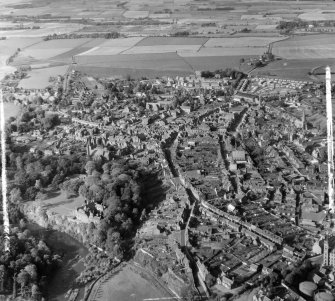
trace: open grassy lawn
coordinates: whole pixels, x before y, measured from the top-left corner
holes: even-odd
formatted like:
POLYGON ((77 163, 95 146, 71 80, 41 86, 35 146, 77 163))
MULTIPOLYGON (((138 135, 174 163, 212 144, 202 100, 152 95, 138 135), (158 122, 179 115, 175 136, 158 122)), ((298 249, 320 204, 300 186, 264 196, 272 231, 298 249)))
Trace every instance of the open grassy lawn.
POLYGON ((84 204, 84 200, 82 196, 79 196, 75 198, 71 198, 69 199, 64 191, 60 191, 56 192, 52 192, 46 200, 41 201, 41 206, 42 204, 43 208, 49 211, 62 216, 66 216, 73 217, 73 211, 84 204))
POLYGON ((16 117, 19 113, 21 109, 21 107, 16 105, 13 103, 4 103, 4 106, 5 120, 9 119, 11 117, 16 117))
POLYGON ((277 78, 286 78, 296 80, 305 80, 310 81, 315 79, 315 77, 310 77, 307 73, 319 66, 332 65, 335 61, 332 59, 298 59, 286 60, 282 59, 284 60, 275 61, 271 63, 264 67, 255 69, 252 74, 260 76, 269 76, 277 78))
POLYGON ((27 89, 42 89, 50 85, 49 81, 49 77, 55 77, 59 75, 64 75, 68 67, 69 66, 56 66, 58 67, 53 67, 37 69, 33 69, 33 70, 28 72, 28 77, 21 80, 18 86, 27 89))
MULTIPOLYGON (((232 68, 239 69, 239 66, 241 58, 248 59, 258 57, 254 55, 231 55, 229 56, 214 56, 184 57, 184 60, 193 67, 194 70, 209 70, 214 71, 220 69, 232 68)), ((241 70, 247 72, 252 68, 246 64, 241 65, 241 70)))
POLYGON ((99 301, 120 301, 143 300, 151 298, 158 298, 171 297, 167 296, 163 292, 159 290, 147 280, 133 271, 127 265, 126 267, 117 272, 109 279, 101 285, 96 296, 94 300, 99 301))

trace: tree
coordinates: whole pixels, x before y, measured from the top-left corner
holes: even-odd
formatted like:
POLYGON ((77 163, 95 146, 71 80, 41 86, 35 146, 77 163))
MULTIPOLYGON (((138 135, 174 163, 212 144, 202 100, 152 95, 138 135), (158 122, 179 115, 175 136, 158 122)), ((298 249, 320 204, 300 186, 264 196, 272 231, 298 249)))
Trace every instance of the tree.
POLYGON ((52 114, 54 115, 50 115, 42 119, 42 126, 45 128, 43 129, 49 130, 56 126, 60 124, 60 120, 57 114, 52 114))
POLYGON ((23 269, 24 270, 21 270, 19 274, 17 276, 17 281, 21 286, 21 291, 23 291, 24 287, 28 284, 29 280, 29 276, 30 277, 27 271, 23 269))
POLYGON ((40 295, 40 293, 38 285, 34 284, 33 284, 31 288, 31 294, 33 299, 37 300, 39 295, 40 295))
POLYGON ((30 278, 32 281, 36 281, 37 279, 38 273, 37 275, 37 270, 36 265, 32 264, 30 264, 25 267, 25 271, 29 274, 30 278))
POLYGON ((86 173, 89 175, 92 175, 93 172, 96 168, 96 163, 93 161, 88 161, 85 166, 86 173))
POLYGON ((22 200, 21 190, 18 188, 13 188, 10 193, 10 202, 16 204, 20 203, 22 200))
POLYGON ((0 265, 0 289, 2 293, 4 290, 4 285, 6 277, 6 267, 4 265, 0 265))

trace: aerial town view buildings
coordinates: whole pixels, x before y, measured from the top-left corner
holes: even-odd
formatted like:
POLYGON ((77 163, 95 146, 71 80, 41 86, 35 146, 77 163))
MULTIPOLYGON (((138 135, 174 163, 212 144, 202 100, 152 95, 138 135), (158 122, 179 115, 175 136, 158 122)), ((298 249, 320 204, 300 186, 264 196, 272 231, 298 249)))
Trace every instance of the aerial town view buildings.
POLYGON ((0 58, 5 66, 1 70, 0 104, 17 111, 11 116, 2 117, 2 155, 0 231, 3 238, 0 244, 0 300, 131 301, 167 300, 250 301, 335 301, 335 241, 333 119, 331 70, 326 66, 333 55, 333 31, 335 16, 328 2, 320 1, 320 8, 311 1, 242 1, 148 1, 110 1, 96 0, 93 4, 88 1, 34 1, 22 3, 6 4, 0 17, 0 48, 11 54, 0 58))
MULTIPOLYGON (((16 145, 26 145, 31 155, 35 157, 80 153, 95 162, 112 162, 121 158, 139 162, 145 166, 154 166, 161 175, 163 188, 158 188, 154 181, 148 188, 147 195, 161 201, 147 210, 147 217, 135 235, 136 247, 133 259, 135 265, 151 272, 171 296, 182 296, 188 288, 203 298, 214 296, 240 296, 256 287, 253 300, 269 300, 275 297, 279 300, 309 300, 311 293, 308 289, 313 287, 313 294, 330 296, 333 290, 332 269, 335 259, 335 246, 332 231, 334 225, 329 209, 326 146, 326 129, 309 117, 318 110, 324 94, 324 87, 307 81, 273 80, 255 77, 217 76, 209 80, 200 73, 186 77, 167 77, 138 80, 112 80, 91 78, 73 70, 64 77, 59 76, 49 90, 32 90, 4 87, 4 99, 18 103, 25 112, 20 119, 9 119, 10 141, 16 145), (37 112, 37 104, 43 112, 37 112)), ((108 205, 79 188, 81 199, 67 216, 69 224, 100 224, 104 219, 108 205)), ((47 209, 48 223, 55 223, 58 212, 47 209)), ((25 209, 31 219, 39 220, 40 215, 27 205, 25 209)), ((93 287, 91 296, 97 293, 105 283, 98 281, 93 287)), ((108 176, 103 174, 102 181, 108 181, 108 176)), ((67 184, 61 188, 70 191, 67 184)))

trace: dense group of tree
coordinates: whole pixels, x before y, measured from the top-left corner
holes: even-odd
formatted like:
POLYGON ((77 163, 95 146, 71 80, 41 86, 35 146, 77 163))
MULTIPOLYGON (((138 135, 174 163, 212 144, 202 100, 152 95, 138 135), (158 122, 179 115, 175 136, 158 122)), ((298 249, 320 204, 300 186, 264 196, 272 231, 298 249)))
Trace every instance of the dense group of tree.
POLYGON ((119 33, 115 31, 111 31, 113 32, 104 33, 100 33, 96 32, 92 33, 81 33, 61 34, 57 34, 49 35, 44 38, 44 41, 59 39, 71 39, 90 38, 99 38, 112 39, 116 39, 120 37, 120 33, 119 33))
POLYGON ((150 210, 156 201, 149 198, 143 198, 146 188, 153 183, 159 186, 160 182, 158 172, 155 168, 144 167, 139 163, 135 161, 130 161, 120 160, 102 164, 102 162, 88 161, 85 166, 87 176, 84 181, 75 179, 64 182, 62 187, 70 193, 82 195, 86 199, 87 207, 91 208, 92 215, 97 214, 96 208, 96 204, 100 205, 104 208, 102 216, 99 212, 102 221, 96 226, 92 223, 87 239, 92 243, 107 250, 111 254, 113 254, 119 258, 124 256, 128 256, 132 245, 132 240, 139 226, 146 216, 146 212, 150 210))
POLYGON ((298 19, 297 20, 287 21, 280 21, 279 26, 278 24, 277 29, 281 30, 284 33, 290 33, 294 30, 297 29, 306 28, 309 24, 308 22, 298 19))
POLYGON ((205 78, 213 78, 217 75, 221 76, 219 77, 221 78, 228 77, 234 80, 239 80, 245 77, 247 75, 242 72, 237 70, 233 70, 233 69, 228 68, 224 70, 223 69, 219 69, 215 71, 203 71, 201 72, 201 76, 205 78))
POLYGON ((10 291, 15 298, 18 294, 25 300, 41 300, 42 295, 45 295, 47 287, 47 280, 59 266, 61 263, 60 256, 52 252, 43 240, 36 239, 26 227, 26 224, 24 220, 20 220, 19 227, 13 228, 12 227, 10 241, 10 252, 4 252, 3 246, 1 246, 0 259, 0 293, 10 293, 10 291))
POLYGON ((84 167, 87 159, 78 153, 71 155, 67 155, 53 156, 55 155, 46 156, 41 152, 31 153, 24 149, 15 148, 13 149, 9 149, 7 155, 7 174, 9 181, 8 192, 9 190, 9 200, 11 204, 9 213, 12 222, 17 223, 21 216, 16 206, 19 206, 22 202, 35 200, 36 197, 41 198, 45 197, 45 189, 49 187, 56 189, 58 189, 60 184, 68 177, 75 174, 79 174, 84 172, 84 167))

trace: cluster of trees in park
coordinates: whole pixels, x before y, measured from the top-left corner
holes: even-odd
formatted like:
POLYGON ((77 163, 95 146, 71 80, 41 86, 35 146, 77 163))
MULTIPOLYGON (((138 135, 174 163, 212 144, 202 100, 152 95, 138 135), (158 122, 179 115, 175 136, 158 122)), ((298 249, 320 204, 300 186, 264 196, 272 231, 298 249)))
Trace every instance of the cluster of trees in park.
POLYGON ((47 187, 57 189, 62 182, 68 177, 75 174, 79 174, 84 172, 84 167, 87 159, 79 153, 76 153, 72 155, 50 156, 45 156, 40 152, 33 154, 26 151, 17 151, 10 148, 7 155, 7 174, 9 181, 8 192, 9 190, 10 212, 11 222, 16 223, 21 216, 16 206, 17 206, 22 202, 34 200, 38 198, 42 199, 46 197, 45 191, 47 187))
POLYGON ((107 250, 111 254, 113 254, 119 258, 129 255, 136 231, 157 199, 150 199, 150 196, 144 198, 145 191, 149 185, 160 185, 160 180, 158 172, 154 167, 144 167, 139 162, 132 160, 119 160, 102 164, 100 161, 88 161, 85 166, 87 176, 84 181, 76 179, 71 179, 63 183, 62 187, 70 194, 78 194, 84 197, 87 203, 100 204, 104 207, 103 214, 100 224, 97 226, 91 223, 86 239, 96 245, 107 250))
POLYGON ((228 68, 224 70, 223 69, 219 69, 215 71, 203 71, 201 72, 201 76, 204 78, 214 78, 217 74, 221 77, 219 78, 229 77, 234 80, 236 80, 238 81, 247 76, 246 75, 246 74, 240 71, 231 69, 232 68, 228 68))
MULTIPOLYGON (((28 107, 22 114, 18 120, 18 122, 12 122, 16 119, 14 117, 10 117, 8 125, 9 124, 8 128, 10 132, 17 131, 20 133, 24 133, 28 132, 32 130, 36 127, 35 124, 38 124, 39 129, 42 130, 48 131, 60 124, 60 120, 57 114, 46 114, 44 110, 36 110, 32 107, 28 107)), ((40 101, 37 98, 36 101, 40 101)))
POLYGON ((26 227, 26 223, 24 220, 20 220, 19 227, 12 228, 10 239, 10 252, 4 252, 3 246, 1 246, 0 259, 0 293, 8 293, 12 292, 13 297, 20 296, 25 300, 41 300, 41 297, 46 293, 48 279, 59 266, 61 263, 60 256, 52 252, 43 240, 36 239, 26 227))

